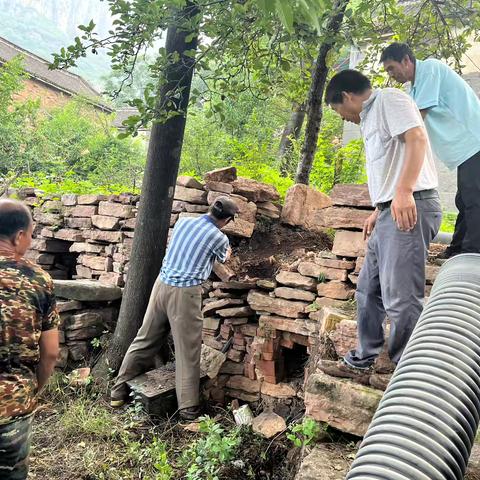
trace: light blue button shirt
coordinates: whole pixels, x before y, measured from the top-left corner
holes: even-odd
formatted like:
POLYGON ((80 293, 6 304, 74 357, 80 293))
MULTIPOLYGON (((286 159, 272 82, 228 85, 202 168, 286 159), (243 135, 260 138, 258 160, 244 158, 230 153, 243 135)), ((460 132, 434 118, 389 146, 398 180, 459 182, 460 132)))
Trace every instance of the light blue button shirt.
POLYGON ((450 169, 456 168, 475 154, 480 151, 480 101, 470 86, 455 72, 445 64, 435 59, 429 59, 424 61, 416 60, 415 80, 410 93, 420 110, 428 109, 428 113, 425 119, 425 123, 434 154, 450 169))

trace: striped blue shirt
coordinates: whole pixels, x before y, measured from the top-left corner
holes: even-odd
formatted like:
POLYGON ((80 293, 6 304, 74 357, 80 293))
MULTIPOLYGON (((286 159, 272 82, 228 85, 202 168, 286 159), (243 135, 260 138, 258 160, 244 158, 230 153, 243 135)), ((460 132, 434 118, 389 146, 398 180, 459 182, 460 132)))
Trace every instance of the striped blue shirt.
POLYGON ((160 273, 160 280, 166 284, 178 287, 188 287, 201 284, 210 276, 215 259, 224 264, 226 260, 229 243, 227 236, 217 227, 211 217, 205 215, 197 218, 182 218, 178 220, 174 228, 173 233, 160 273))

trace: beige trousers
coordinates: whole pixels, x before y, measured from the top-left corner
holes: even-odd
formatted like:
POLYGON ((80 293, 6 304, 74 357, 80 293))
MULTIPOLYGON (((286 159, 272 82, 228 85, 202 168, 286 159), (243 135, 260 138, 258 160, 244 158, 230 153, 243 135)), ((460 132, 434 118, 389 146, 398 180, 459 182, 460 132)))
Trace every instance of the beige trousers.
POLYGON ((156 356, 165 342, 170 329, 174 340, 176 372, 176 392, 178 403, 178 408, 182 409, 199 405, 200 361, 203 319, 201 311, 202 297, 202 289, 200 285, 191 287, 175 287, 167 285, 157 279, 152 290, 147 310, 141 327, 128 350, 120 368, 116 381, 111 393, 112 399, 124 399, 128 393, 126 382, 150 369, 154 368, 156 356))

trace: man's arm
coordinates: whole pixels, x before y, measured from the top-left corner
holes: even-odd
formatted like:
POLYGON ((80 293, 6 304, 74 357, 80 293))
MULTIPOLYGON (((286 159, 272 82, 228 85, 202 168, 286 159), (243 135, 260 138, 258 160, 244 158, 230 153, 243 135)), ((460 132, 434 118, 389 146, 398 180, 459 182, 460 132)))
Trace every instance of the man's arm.
POLYGON ((417 214, 415 201, 413 195, 413 190, 421 171, 424 161, 428 142, 425 130, 421 127, 415 127, 408 130, 402 135, 405 142, 405 154, 404 163, 400 177, 396 186, 395 195, 392 202, 391 209, 392 216, 400 230, 408 231, 414 228, 417 220, 417 214))
POLYGON ((45 385, 53 372, 59 353, 59 340, 58 329, 54 328, 46 331, 42 331, 39 342, 40 354, 40 360, 36 372, 38 384, 38 390, 42 389, 45 385))

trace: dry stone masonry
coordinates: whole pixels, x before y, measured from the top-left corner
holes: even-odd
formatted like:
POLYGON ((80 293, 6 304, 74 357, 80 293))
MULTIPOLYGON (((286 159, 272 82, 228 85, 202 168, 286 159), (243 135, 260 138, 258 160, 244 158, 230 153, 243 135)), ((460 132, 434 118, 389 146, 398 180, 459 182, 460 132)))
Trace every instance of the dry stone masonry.
MULTIPOLYGON (((248 402, 262 401, 280 415, 287 416, 289 408, 304 402, 308 414, 347 432, 359 435, 364 433, 382 393, 370 386, 352 384, 321 373, 318 368, 319 359, 338 359, 356 344, 356 324, 353 300, 359 273, 364 260, 366 246, 362 233, 363 221, 373 212, 366 185, 336 185, 329 196, 303 185, 295 185, 288 191, 282 208, 279 195, 274 187, 252 180, 237 177, 235 168, 227 167, 207 173, 202 181, 182 175, 177 181, 170 223, 172 229, 179 218, 202 216, 220 195, 229 195, 239 207, 239 216, 223 230, 235 242, 252 237, 260 221, 285 225, 298 231, 335 233, 332 251, 303 251, 290 263, 283 265, 267 278, 236 273, 233 263, 215 266, 212 278, 203 285, 203 343, 210 349, 216 350, 221 361, 213 376, 204 382, 204 394, 210 401, 222 403, 227 399, 237 399, 248 402)), ((16 192, 32 209, 36 225, 33 245, 28 257, 48 271, 56 280, 56 287, 62 319, 62 351, 58 366, 84 361, 92 351, 92 340, 114 329, 121 292, 128 274, 139 196, 130 194, 118 195, 63 195, 60 199, 31 189, 16 192)), ((427 265, 427 292, 435 277, 439 266, 427 265)), ((388 370, 388 358, 383 352, 381 361, 388 370)))

